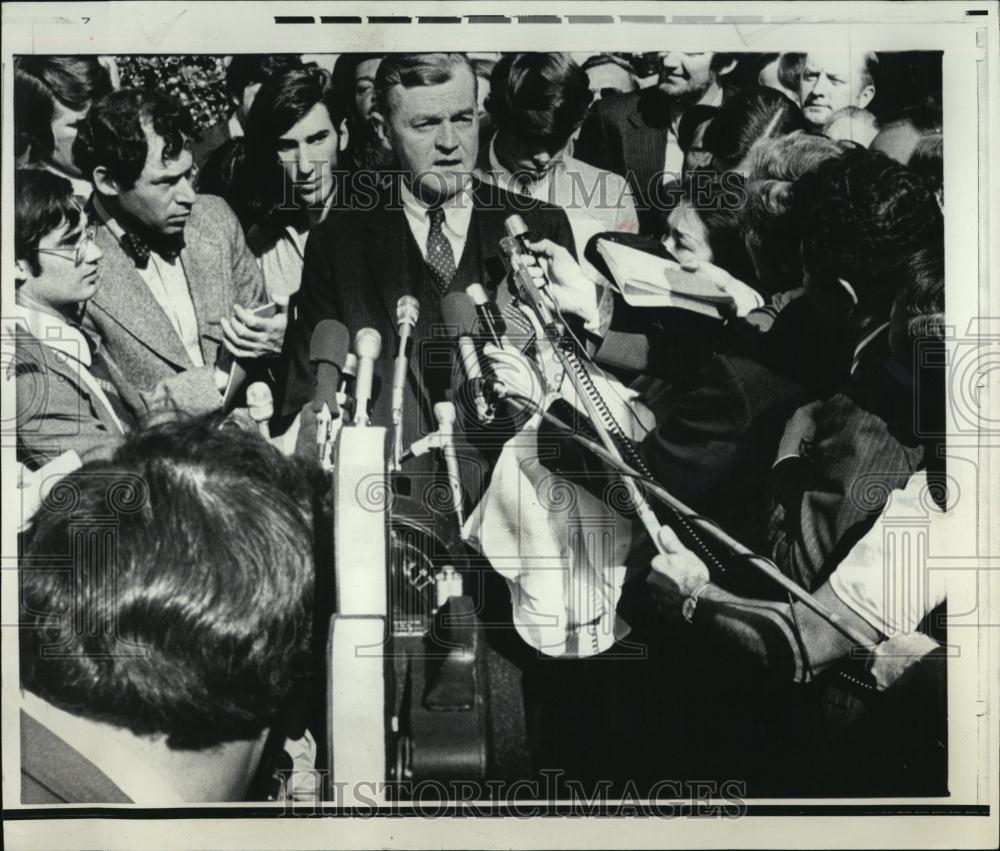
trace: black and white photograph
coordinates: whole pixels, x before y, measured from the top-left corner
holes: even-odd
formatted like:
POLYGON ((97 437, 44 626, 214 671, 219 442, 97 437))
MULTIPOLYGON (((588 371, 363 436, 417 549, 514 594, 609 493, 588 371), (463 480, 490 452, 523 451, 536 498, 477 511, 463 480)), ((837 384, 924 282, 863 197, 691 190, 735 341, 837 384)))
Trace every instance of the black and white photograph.
POLYGON ((2 746, 4 839, 9 848, 995 847, 997 828, 997 403, 1000 321, 997 275, 998 4, 986 3, 420 3, 13 3, 4 4, 2 160, 2 746))

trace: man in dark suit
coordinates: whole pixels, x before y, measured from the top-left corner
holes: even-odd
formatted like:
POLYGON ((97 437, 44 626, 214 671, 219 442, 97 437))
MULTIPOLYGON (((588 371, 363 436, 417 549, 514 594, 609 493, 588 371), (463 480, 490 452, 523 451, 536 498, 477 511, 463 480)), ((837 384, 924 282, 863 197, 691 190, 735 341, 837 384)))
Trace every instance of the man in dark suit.
MULTIPOLYGON (((519 199, 474 177, 478 143, 476 80, 472 67, 462 54, 387 55, 377 70, 375 128, 399 160, 403 172, 378 190, 362 208, 363 194, 355 193, 352 209, 334 212, 310 234, 306 247, 302 285, 291 304, 292 317, 285 342, 286 382, 278 382, 277 412, 292 418, 313 395, 314 379, 308 357, 311 334, 321 319, 338 319, 353 333, 366 326, 379 330, 384 343, 378 370, 384 384, 375 405, 373 423, 391 422, 388 385, 397 331, 396 303, 403 294, 417 297, 421 306, 404 405, 404 440, 407 444, 436 429, 431 407, 450 393, 452 348, 432 332, 441 324, 441 297, 477 281, 493 294, 506 274, 498 246, 507 216, 519 211, 533 233, 572 247, 570 224, 562 210, 537 202, 519 199)), ((486 472, 462 475, 476 492, 486 472)))
POLYGON ((680 178, 684 155, 677 140, 679 123, 686 110, 696 104, 717 106, 724 102, 730 93, 723 85, 722 78, 734 69, 737 58, 731 54, 706 52, 690 53, 671 51, 661 53, 658 85, 632 93, 606 97, 597 102, 582 128, 574 149, 574 156, 593 165, 625 176, 629 181, 639 214, 641 232, 660 237, 663 232, 667 214, 677 200, 670 186, 680 178))
POLYGON ((234 214, 220 198, 196 195, 193 184, 195 174, 190 149, 191 119, 183 105, 155 91, 119 90, 96 102, 81 127, 74 154, 95 187, 92 208, 96 243, 102 254, 102 288, 84 316, 83 326, 140 392, 151 393, 159 382, 170 382, 174 404, 182 411, 195 413, 221 408, 232 357, 252 361, 279 352, 286 318, 282 309, 269 319, 252 312, 262 302, 263 280, 234 214))

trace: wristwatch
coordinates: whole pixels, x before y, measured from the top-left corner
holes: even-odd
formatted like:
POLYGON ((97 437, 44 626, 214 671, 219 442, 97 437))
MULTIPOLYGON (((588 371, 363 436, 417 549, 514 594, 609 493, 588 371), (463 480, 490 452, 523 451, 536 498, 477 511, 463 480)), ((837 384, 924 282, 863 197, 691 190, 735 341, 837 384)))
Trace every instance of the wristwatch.
POLYGON ((706 581, 682 602, 681 612, 683 617, 689 623, 693 623, 695 613, 699 596, 700 596, 712 582, 706 581))

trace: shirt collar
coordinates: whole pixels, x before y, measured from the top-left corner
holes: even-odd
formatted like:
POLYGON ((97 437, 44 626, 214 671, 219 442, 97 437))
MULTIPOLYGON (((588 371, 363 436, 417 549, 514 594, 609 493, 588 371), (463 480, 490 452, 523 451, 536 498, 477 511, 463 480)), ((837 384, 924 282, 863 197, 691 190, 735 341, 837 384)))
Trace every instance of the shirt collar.
POLYGON ((25 304, 15 304, 13 313, 16 319, 20 321, 32 336, 51 348, 79 362, 87 368, 91 367, 92 359, 90 343, 81 330, 63 318, 56 315, 25 304))
MULTIPOLYGON (((445 221, 448 227, 455 233, 463 237, 467 234, 471 219, 474 202, 472 195, 472 184, 470 180, 461 191, 443 203, 441 207, 445 214, 445 221)), ((429 228, 430 224, 428 213, 430 208, 411 191, 405 182, 400 182, 400 188, 404 214, 422 228, 429 228)))
POLYGON ((114 218, 103 204, 100 198, 99 193, 95 192, 93 196, 93 206, 94 210, 97 215, 107 227, 116 240, 120 242, 125 233, 125 231, 121 224, 114 218))
POLYGON ((235 111, 230 117, 227 123, 230 138, 235 139, 240 138, 244 136, 244 129, 235 111))
POLYGON ((862 350, 866 348, 879 335, 889 327, 889 322, 885 322, 878 326, 862 339, 855 348, 851 370, 852 376, 857 369, 860 363, 862 350))

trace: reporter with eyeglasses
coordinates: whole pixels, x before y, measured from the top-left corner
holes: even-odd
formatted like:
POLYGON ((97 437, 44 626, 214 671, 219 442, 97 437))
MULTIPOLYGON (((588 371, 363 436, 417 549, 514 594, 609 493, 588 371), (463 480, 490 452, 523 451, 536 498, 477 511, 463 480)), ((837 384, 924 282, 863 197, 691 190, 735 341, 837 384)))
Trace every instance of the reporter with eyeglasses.
POLYGON ((4 380, 16 383, 16 424, 18 459, 29 470, 34 470, 69 451, 84 460, 110 450, 130 429, 144 406, 142 399, 79 326, 87 304, 100 288, 99 263, 103 254, 94 241, 94 229, 67 179, 41 168, 18 169, 15 179, 15 309, 3 323, 4 350, 13 349, 13 359, 5 358, 4 380))

